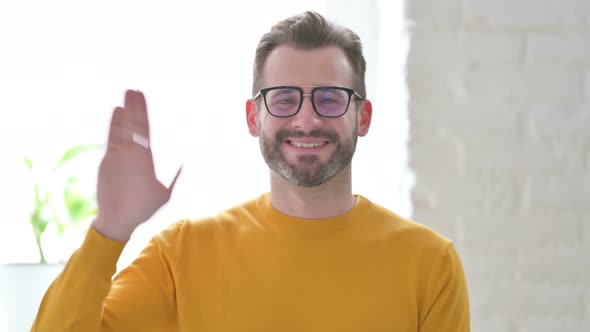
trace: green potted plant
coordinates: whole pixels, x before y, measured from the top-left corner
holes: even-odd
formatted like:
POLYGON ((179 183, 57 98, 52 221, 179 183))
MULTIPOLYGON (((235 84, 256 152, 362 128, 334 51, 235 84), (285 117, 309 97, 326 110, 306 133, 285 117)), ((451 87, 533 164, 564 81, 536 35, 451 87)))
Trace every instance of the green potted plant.
POLYGON ((98 157, 101 149, 101 145, 89 144, 68 148, 54 166, 46 166, 41 159, 33 161, 29 156, 24 158, 25 164, 31 172, 32 185, 31 189, 33 198, 28 220, 33 232, 40 258, 38 263, 32 264, 22 263, 0 264, 0 284, 3 292, 0 298, 0 313, 5 314, 7 319, 0 319, 0 331, 24 331, 29 329, 43 295, 52 280, 62 271, 64 258, 69 257, 75 248, 75 243, 82 240, 92 219, 97 214, 96 191, 96 180, 89 176, 88 169, 96 170, 93 157, 98 157), (54 253, 46 256, 46 251, 54 253))
POLYGON ((35 235, 35 239, 40 258, 40 263, 47 263, 44 246, 42 239, 49 225, 53 223, 60 238, 64 236, 69 232, 75 232, 82 236, 86 229, 86 223, 97 214, 96 194, 84 190, 81 176, 75 172, 75 166, 64 174, 63 169, 69 166, 83 155, 99 149, 100 145, 90 144, 75 146, 67 149, 57 164, 44 176, 35 173, 35 165, 29 157, 24 158, 26 164, 33 174, 35 180, 33 184, 33 208, 29 215, 29 222, 35 235))

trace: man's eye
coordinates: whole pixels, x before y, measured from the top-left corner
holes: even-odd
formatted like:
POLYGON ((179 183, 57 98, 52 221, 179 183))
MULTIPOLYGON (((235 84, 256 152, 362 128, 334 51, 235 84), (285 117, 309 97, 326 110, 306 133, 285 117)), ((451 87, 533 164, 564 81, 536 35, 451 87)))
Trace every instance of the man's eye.
POLYGON ((286 105, 294 103, 294 100, 292 99, 280 99, 282 100, 278 100, 277 104, 281 104, 286 105))
POLYGON ((320 103, 325 104, 331 104, 337 102, 334 99, 326 98, 319 100, 320 103))

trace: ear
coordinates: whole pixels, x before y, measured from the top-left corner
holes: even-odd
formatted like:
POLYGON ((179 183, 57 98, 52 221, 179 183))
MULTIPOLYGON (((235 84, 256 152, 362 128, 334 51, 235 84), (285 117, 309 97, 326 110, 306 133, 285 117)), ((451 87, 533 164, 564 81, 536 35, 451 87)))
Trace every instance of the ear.
POLYGON ((368 133, 370 127, 372 115, 372 103, 368 100, 364 100, 361 105, 358 111, 358 136, 363 137, 368 133))
POLYGON ((258 136, 258 132, 257 121, 258 113, 256 103, 253 99, 248 99, 246 102, 246 115, 247 125, 250 133, 253 137, 257 137, 258 136))

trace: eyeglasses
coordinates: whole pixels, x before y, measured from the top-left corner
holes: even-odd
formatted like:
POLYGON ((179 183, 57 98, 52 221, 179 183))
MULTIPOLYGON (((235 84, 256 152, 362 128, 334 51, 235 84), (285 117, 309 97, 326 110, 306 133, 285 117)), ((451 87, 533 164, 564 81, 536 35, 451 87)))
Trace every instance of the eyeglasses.
POLYGON ((289 86, 278 86, 261 89, 253 99, 256 99, 262 95, 267 109, 272 116, 284 118, 296 115, 300 110, 303 103, 303 97, 310 96, 314 110, 320 116, 330 118, 335 118, 344 115, 348 109, 351 99, 354 94, 360 100, 364 99, 357 92, 352 89, 340 87, 328 86, 312 87, 311 93, 304 93, 303 87, 289 86))

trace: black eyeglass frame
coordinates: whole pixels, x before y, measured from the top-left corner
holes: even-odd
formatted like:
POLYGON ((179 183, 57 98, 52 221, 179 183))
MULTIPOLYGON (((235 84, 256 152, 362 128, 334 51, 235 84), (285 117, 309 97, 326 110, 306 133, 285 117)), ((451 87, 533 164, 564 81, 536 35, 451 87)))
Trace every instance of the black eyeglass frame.
POLYGON ((353 95, 360 100, 365 100, 362 96, 353 89, 343 87, 335 86, 275 86, 271 87, 260 89, 258 93, 254 96, 253 100, 255 100, 262 95, 266 109, 269 114, 274 117, 281 118, 286 118, 294 116, 300 111, 305 96, 309 96, 311 98, 312 104, 314 110, 320 117, 329 118, 337 118, 343 116, 348 111, 352 97, 353 95), (314 100, 315 92, 324 89, 335 89, 339 90, 344 91, 348 94, 348 101, 346 105, 346 109, 340 115, 334 116, 328 116, 320 114, 316 108, 314 100), (266 96, 267 92, 277 89, 294 89, 300 91, 300 99, 297 111, 290 115, 282 116, 273 114, 270 110, 267 103, 266 96), (302 88, 312 88, 311 93, 305 93, 302 88))

